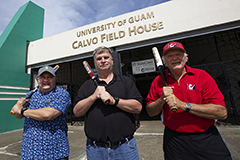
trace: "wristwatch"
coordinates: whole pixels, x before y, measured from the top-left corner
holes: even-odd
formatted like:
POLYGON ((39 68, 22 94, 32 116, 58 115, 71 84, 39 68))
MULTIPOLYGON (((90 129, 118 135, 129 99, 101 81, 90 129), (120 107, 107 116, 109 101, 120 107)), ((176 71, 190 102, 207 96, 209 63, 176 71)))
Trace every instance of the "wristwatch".
POLYGON ((26 117, 22 114, 29 108, 24 107, 21 109, 21 115, 24 117, 26 117))
POLYGON ((187 110, 186 108, 185 112, 189 112, 191 108, 192 107, 190 103, 186 103, 187 110))
POLYGON ((119 98, 117 97, 113 97, 115 101, 114 106, 118 106, 117 105, 119 101, 119 98))

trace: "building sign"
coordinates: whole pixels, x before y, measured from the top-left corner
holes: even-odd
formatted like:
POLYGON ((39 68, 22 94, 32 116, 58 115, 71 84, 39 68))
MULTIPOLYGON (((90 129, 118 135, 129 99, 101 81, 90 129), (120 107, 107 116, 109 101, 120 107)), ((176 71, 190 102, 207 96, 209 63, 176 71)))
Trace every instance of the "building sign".
POLYGON ((163 22, 161 21, 154 21, 155 15, 153 11, 152 11, 144 13, 145 12, 143 12, 137 15, 130 15, 129 17, 118 20, 112 21, 110 21, 106 24, 100 24, 96 26, 90 26, 90 28, 83 29, 76 32, 76 39, 72 44, 72 48, 74 49, 78 49, 86 47, 91 45, 95 45, 100 43, 104 43, 117 40, 126 38, 127 37, 131 37, 150 32, 158 31, 163 29, 163 22), (88 38, 84 38, 88 35, 92 35, 92 37, 88 38), (144 22, 143 24, 137 25, 138 22, 144 22), (112 32, 107 33, 108 30, 112 30, 112 32), (101 33, 96 36, 93 36, 97 33, 101 33), (128 26, 127 28, 124 26, 128 26), (118 29, 114 31, 114 29, 118 29))
POLYGON ((154 59, 150 59, 146 60, 138 61, 133 61, 132 64, 132 72, 134 75, 137 74, 141 74, 146 73, 155 72, 156 70, 154 59))

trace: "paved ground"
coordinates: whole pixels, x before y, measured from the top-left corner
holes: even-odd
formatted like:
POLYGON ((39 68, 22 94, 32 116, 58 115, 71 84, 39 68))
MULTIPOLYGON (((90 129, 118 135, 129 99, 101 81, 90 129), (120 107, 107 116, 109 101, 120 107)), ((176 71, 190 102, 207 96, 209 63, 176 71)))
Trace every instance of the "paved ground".
MULTIPOLYGON (((135 136, 137 143, 139 152, 140 160, 163 160, 162 142, 163 132, 163 126, 161 121, 155 121, 141 121, 141 125, 135 134, 135 136)), ((19 160, 21 146, 22 130, 13 131, 4 133, 0 133, 0 160, 19 160)), ((86 160, 85 149, 85 144, 86 138, 84 133, 83 124, 76 122, 73 126, 69 125, 69 133, 68 135, 70 143, 70 160, 86 160)), ((220 125, 222 126, 217 126, 220 132, 225 139, 229 147, 232 154, 233 159, 236 160, 240 159, 240 126, 233 126, 227 125, 229 126, 220 125)))

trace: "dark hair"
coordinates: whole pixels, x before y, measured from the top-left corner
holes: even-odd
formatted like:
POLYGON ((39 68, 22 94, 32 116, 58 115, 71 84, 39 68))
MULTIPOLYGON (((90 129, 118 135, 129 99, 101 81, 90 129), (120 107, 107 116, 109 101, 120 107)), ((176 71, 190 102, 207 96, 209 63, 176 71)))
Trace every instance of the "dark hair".
POLYGON ((108 51, 112 57, 112 52, 110 48, 103 46, 99 46, 101 47, 97 47, 94 51, 93 54, 93 58, 95 62, 95 54, 97 54, 101 53, 105 51, 108 51))

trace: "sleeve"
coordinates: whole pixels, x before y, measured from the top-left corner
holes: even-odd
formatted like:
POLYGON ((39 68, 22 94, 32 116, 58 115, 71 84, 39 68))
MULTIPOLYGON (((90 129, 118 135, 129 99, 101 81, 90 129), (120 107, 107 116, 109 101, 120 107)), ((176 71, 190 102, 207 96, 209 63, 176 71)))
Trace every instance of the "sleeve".
POLYGON ((204 71, 204 82, 203 86, 202 91, 203 104, 207 104, 210 103, 220 105, 222 105, 226 107, 224 100, 224 97, 218 87, 215 81, 208 73, 204 71))
POLYGON ((60 91, 56 93, 55 94, 53 102, 50 102, 49 107, 56 109, 62 112, 63 112, 63 114, 67 113, 68 109, 69 108, 71 104, 71 100, 70 95, 66 90, 62 89, 60 89, 60 91))
POLYGON ((145 104, 147 105, 154 101, 155 101, 159 98, 160 98, 162 94, 162 90, 163 86, 162 87, 158 86, 160 85, 159 78, 161 76, 157 76, 153 81, 150 87, 149 93, 148 94, 146 98, 147 103, 145 104))
POLYGON ((84 82, 83 85, 82 84, 78 91, 78 94, 75 98, 73 105, 74 106, 80 101, 88 97, 92 94, 93 94, 96 88, 96 87, 93 81, 92 80, 88 80, 84 82))
POLYGON ((27 93, 24 98, 26 98, 34 91, 31 91, 27 93))
MULTIPOLYGON (((32 90, 26 94, 25 98, 27 98, 28 97, 28 99, 32 99, 31 98, 35 92, 36 92, 40 89, 39 88, 35 88, 37 89, 32 90), (28 96, 31 95, 29 94, 33 94, 29 97, 28 96)), ((25 107, 24 105, 24 108, 28 108, 30 104, 29 102, 25 107)))
POLYGON ((37 89, 34 89, 27 93, 25 97, 26 98, 31 94, 33 94, 29 97, 30 99, 32 95, 39 90, 39 88, 35 88, 37 89))
POLYGON ((127 77, 126 78, 126 84, 130 84, 129 85, 127 89, 127 97, 130 99, 135 99, 141 103, 141 104, 143 103, 143 99, 133 80, 131 78, 127 77))

